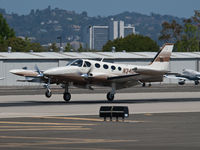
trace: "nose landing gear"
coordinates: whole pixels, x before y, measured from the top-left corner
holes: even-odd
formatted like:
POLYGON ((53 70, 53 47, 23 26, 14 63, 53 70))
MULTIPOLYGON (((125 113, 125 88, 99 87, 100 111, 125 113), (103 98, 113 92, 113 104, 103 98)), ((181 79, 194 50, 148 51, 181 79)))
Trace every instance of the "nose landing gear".
POLYGON ((48 99, 49 98, 52 96, 52 93, 50 89, 47 89, 46 93, 45 91, 45 95, 48 99))
POLYGON ((46 88, 45 96, 48 98, 50 98, 52 95, 52 91, 51 91, 49 86, 50 80, 48 83, 43 86, 46 88))

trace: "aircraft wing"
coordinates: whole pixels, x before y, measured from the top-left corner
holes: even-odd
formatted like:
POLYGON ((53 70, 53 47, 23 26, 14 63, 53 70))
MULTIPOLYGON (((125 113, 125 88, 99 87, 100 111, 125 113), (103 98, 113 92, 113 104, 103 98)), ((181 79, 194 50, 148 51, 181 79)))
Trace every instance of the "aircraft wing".
POLYGON ((137 73, 136 74, 124 75, 120 76, 108 77, 107 79, 108 81, 116 83, 116 87, 117 89, 121 89, 131 87, 136 85, 141 84, 140 79, 141 79, 141 75, 137 73))
POLYGON ((173 79, 182 80, 189 80, 187 78, 179 76, 169 75, 164 75, 165 78, 173 79))
POLYGON ((137 74, 124 75, 120 76, 108 77, 107 79, 111 81, 119 82, 123 82, 127 81, 132 80, 138 81, 138 76, 141 74, 135 73, 137 74))
POLYGON ((175 73, 169 72, 170 73, 166 73, 165 75, 170 76, 174 75, 175 76, 181 76, 183 75, 179 73, 175 73))

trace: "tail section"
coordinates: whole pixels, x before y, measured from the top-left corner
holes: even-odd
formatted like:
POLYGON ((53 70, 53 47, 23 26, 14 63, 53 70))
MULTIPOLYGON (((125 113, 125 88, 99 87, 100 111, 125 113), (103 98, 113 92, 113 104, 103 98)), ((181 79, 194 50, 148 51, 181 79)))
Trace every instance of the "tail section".
POLYGON ((157 70, 161 70, 166 71, 169 69, 169 63, 171 55, 173 48, 174 45, 172 44, 166 43, 157 54, 154 58, 152 62, 148 65, 152 66, 150 67, 155 69, 157 70))

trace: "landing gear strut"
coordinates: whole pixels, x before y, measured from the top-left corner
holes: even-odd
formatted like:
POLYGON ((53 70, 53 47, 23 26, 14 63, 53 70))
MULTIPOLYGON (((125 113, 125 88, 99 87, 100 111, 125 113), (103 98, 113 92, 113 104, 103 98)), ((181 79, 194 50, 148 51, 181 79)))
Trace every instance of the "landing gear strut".
POLYGON ((63 99, 67 102, 69 102, 71 98, 71 95, 68 91, 68 85, 65 85, 65 92, 63 94, 63 99))

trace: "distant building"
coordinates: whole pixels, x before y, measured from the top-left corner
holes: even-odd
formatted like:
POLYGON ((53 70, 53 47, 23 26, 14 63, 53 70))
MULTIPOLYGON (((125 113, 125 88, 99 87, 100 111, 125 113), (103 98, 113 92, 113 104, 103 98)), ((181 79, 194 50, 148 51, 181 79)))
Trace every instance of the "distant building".
POLYGON ((103 45, 105 45, 108 40, 108 26, 91 26, 87 29, 88 31, 87 30, 87 35, 86 39, 87 37, 86 44, 87 42, 86 46, 87 45, 86 47, 90 49, 92 49, 101 50, 103 45))
POLYGON ((86 44, 86 48, 98 50, 101 50, 103 46, 104 45, 106 44, 108 40, 114 40, 118 38, 123 38, 128 35, 131 34, 135 33, 135 27, 132 25, 125 26, 124 23, 124 21, 114 21, 112 18, 110 22, 109 21, 109 26, 92 26, 85 28, 84 33, 84 41, 86 44))
POLYGON ((112 40, 122 37, 123 39, 124 35, 124 21, 114 21, 112 18, 109 24, 109 40, 112 40))
POLYGON ((135 34, 136 34, 135 27, 132 25, 130 24, 124 27, 124 37, 128 36, 129 35, 134 33, 135 34))

